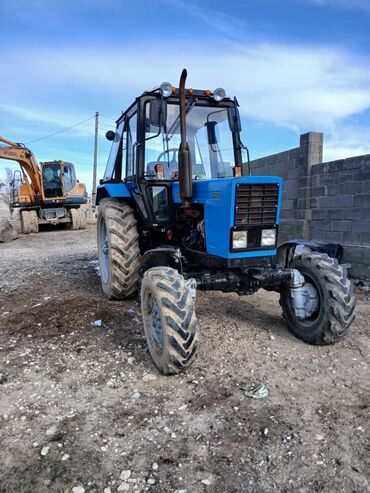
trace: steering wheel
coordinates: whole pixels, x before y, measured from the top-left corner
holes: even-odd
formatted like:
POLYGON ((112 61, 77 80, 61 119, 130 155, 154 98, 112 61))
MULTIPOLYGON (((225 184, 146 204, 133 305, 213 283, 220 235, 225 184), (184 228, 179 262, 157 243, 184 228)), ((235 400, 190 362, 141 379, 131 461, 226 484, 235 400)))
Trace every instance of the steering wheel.
POLYGON ((170 154, 172 151, 173 155, 173 156, 170 162, 174 161, 178 161, 176 159, 176 153, 178 153, 179 149, 177 148, 171 148, 164 151, 158 156, 157 161, 160 162, 163 155, 164 157, 165 155, 166 154, 170 154))

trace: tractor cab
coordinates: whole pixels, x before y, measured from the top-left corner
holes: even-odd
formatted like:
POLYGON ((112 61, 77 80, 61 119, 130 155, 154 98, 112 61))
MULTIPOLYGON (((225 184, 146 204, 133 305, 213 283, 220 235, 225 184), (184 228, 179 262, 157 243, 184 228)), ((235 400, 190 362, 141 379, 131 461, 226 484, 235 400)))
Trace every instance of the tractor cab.
POLYGON ((116 131, 107 133, 107 138, 113 142, 104 176, 97 193, 97 202, 108 195, 116 185, 121 183, 134 201, 145 232, 141 237, 142 252, 160 244, 182 244, 194 257, 194 251, 212 255, 208 258, 215 263, 254 256, 259 257, 260 263, 271 262, 271 256, 276 254, 277 233, 282 190, 282 179, 277 177, 259 177, 243 176, 243 167, 249 171, 249 154, 240 137, 241 126, 237 100, 226 97, 225 91, 220 87, 214 91, 176 88, 165 82, 160 87, 143 93, 118 120, 116 131))

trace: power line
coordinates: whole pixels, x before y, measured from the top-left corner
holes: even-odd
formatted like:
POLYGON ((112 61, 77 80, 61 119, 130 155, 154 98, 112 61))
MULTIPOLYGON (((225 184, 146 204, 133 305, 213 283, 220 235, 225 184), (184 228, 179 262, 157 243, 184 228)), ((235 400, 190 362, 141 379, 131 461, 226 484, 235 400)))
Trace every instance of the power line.
POLYGON ((69 127, 63 129, 59 131, 49 135, 36 139, 32 141, 26 142, 26 145, 42 140, 52 137, 66 131, 76 127, 96 117, 94 115, 88 118, 69 127))

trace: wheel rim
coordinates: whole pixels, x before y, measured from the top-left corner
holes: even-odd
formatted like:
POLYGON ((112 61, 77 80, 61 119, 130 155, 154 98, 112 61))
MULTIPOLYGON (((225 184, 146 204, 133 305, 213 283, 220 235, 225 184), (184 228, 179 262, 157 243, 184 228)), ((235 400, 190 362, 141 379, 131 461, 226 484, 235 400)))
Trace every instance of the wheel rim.
POLYGON ((153 294, 149 290, 145 298, 145 304, 144 313, 146 325, 147 326, 151 344, 159 355, 163 351, 164 337, 163 328, 160 314, 160 310, 153 294))
MULTIPOLYGON (((318 298, 318 307, 314 313, 310 316, 304 319, 299 319, 299 323, 303 326, 307 328, 311 328, 316 322, 319 318, 321 314, 322 310, 322 293, 320 287, 316 282, 313 277, 308 274, 304 272, 300 272, 304 276, 305 282, 311 283, 316 291, 318 298)), ((295 317, 295 314, 291 299, 289 294, 289 305, 292 312, 295 317)))
POLYGON ((105 285, 108 281, 109 273, 109 249, 107 229, 105 223, 104 218, 101 218, 99 225, 99 249, 100 271, 101 277, 105 285))

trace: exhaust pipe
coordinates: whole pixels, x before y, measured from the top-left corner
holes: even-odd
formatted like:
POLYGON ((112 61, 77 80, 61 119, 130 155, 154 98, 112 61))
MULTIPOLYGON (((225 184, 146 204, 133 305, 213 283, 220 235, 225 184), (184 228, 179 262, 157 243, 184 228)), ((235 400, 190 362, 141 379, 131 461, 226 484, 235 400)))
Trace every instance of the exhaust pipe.
POLYGON ((185 96, 185 85, 187 74, 187 70, 183 68, 181 75, 179 85, 179 105, 180 127, 181 141, 179 149, 179 177, 180 197, 185 205, 189 207, 192 197, 192 168, 190 151, 189 146, 186 140, 186 119, 185 96))

